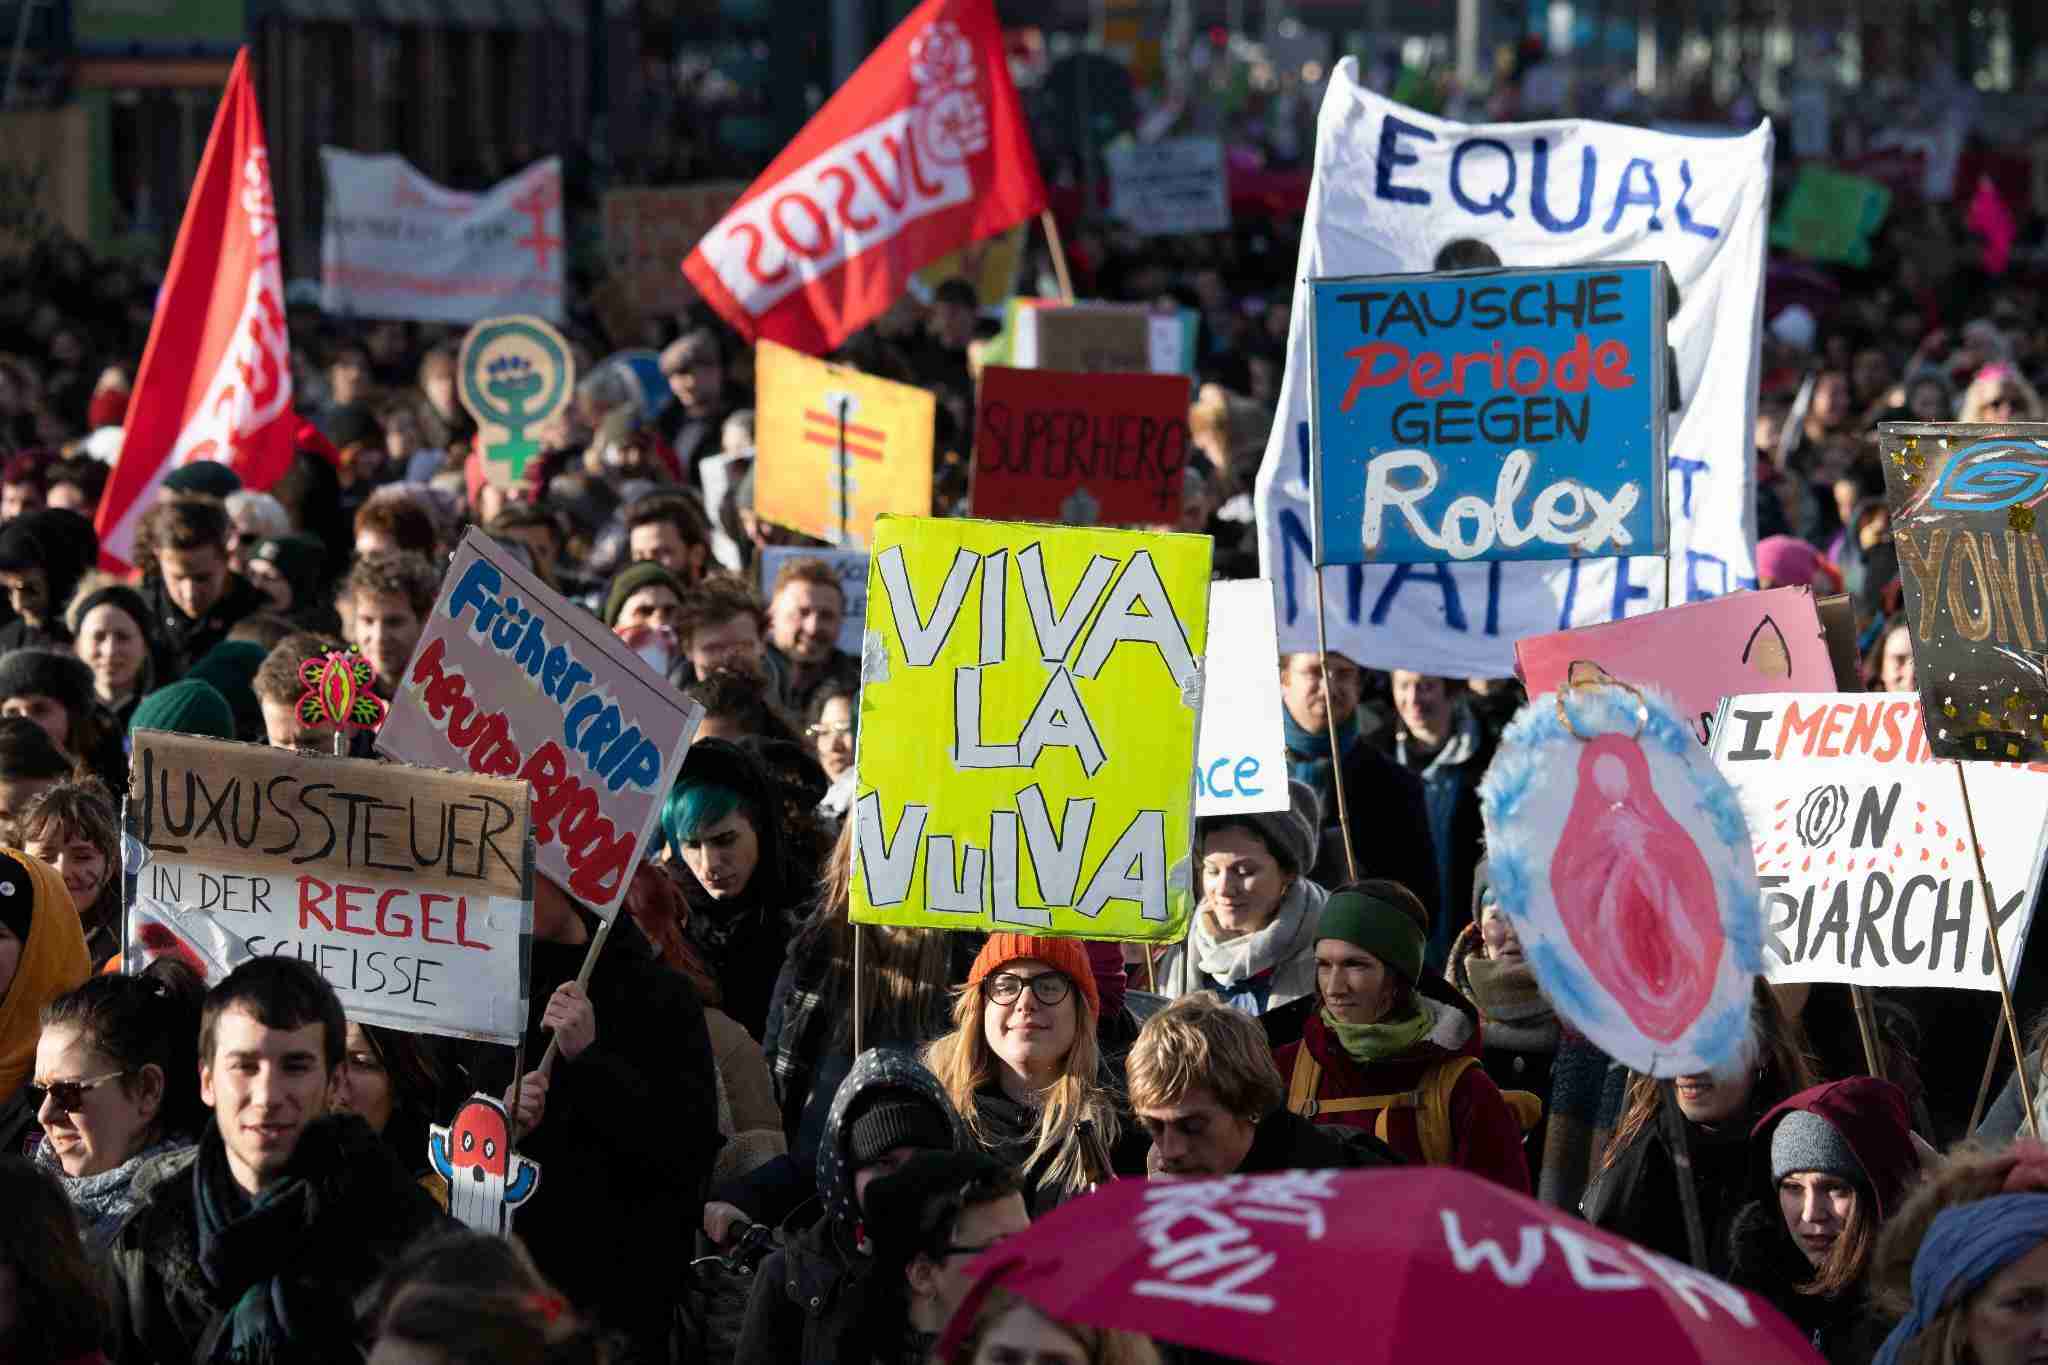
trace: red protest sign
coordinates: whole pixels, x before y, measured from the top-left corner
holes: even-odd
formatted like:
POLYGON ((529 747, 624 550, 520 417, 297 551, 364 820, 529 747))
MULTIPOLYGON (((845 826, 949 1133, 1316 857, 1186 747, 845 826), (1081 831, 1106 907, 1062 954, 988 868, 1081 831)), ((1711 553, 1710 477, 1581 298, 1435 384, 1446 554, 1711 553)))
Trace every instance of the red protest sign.
POLYGON ((973 516, 1102 525, 1177 523, 1182 474, 1189 457, 1189 380, 1183 375, 1127 373, 1089 374, 990 366, 981 373, 976 431, 973 516))

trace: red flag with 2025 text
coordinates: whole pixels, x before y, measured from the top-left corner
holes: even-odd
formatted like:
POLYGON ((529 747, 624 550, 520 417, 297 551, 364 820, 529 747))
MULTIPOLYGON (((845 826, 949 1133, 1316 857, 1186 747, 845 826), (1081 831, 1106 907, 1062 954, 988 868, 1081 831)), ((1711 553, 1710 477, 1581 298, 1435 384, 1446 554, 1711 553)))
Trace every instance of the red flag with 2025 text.
POLYGON ((266 488, 284 472, 293 455, 294 416, 277 224, 264 133, 244 49, 234 63, 184 214, 129 406, 122 447, 97 514, 103 566, 127 569, 137 523, 165 475, 175 466, 198 459, 228 464, 250 488, 266 488))
POLYGON ((749 343, 764 337, 813 354, 823 354, 878 315, 901 294, 914 271, 958 247, 1008 229, 1044 209, 1045 193, 1019 97, 1008 72, 993 0, 925 0, 853 74, 683 262, 684 275, 749 343))

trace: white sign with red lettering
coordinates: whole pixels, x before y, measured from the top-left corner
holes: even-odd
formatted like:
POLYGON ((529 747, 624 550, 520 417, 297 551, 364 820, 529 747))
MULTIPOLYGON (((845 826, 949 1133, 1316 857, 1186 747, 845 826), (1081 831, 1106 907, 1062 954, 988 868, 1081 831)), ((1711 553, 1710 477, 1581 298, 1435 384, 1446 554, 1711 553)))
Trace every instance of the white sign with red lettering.
POLYGON ((527 1022, 526 937, 530 934, 534 858, 526 783, 503 778, 288 751, 142 729, 135 734, 124 822, 129 880, 124 960, 132 971, 159 957, 177 957, 212 983, 256 956, 287 955, 308 962, 334 988, 352 1020, 396 1029, 512 1043, 527 1022))
MULTIPOLYGON (((1996 991, 1998 983, 1956 763, 1935 761, 1928 746, 1918 698, 1905 693, 1740 695, 1725 700, 1714 725, 1712 755, 1742 802, 1762 891, 1765 972, 1773 982, 1827 981, 1873 986, 1938 986, 1996 991)), ((2016 971, 2048 849, 2048 766, 1972 762, 1966 775, 2007 971, 2016 971)))

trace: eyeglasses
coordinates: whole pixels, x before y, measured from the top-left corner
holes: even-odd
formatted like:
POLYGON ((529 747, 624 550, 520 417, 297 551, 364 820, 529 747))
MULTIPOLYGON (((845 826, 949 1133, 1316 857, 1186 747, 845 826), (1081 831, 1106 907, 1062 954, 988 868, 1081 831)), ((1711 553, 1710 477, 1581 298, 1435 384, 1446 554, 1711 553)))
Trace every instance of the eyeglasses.
POLYGON ((1047 1006, 1056 1006, 1068 997, 1072 984, 1065 974, 1058 972, 1046 972, 1027 977, 1007 972, 999 972, 985 979, 980 986, 985 997, 997 1004, 1007 1005, 1018 1001, 1027 983, 1038 1002, 1047 1006))
POLYGON ((46 1096, 54 1099, 58 1108, 68 1114, 75 1114, 82 1109, 86 1093, 108 1082, 123 1078, 131 1074, 131 1070, 123 1070, 93 1078, 53 1082, 46 1084, 30 1083, 25 1088, 34 1109, 40 1109, 46 1096))
POLYGON ((853 733, 855 727, 849 722, 832 724, 819 723, 807 727, 806 733, 814 738, 847 736, 853 733))

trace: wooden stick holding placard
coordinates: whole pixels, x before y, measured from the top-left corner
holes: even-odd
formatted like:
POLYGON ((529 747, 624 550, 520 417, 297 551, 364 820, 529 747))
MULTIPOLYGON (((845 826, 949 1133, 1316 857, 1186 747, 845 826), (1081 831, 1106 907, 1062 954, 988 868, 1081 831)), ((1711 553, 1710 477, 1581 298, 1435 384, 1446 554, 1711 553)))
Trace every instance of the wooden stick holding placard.
POLYGON ((1873 1008, 1866 988, 1851 984, 1850 989, 1852 1007, 1866 1059, 1866 1067, 1868 1074, 1878 1079, 1886 1079, 1873 1008))
POLYGON ((1985 1111, 2001 1050, 2005 1026, 2002 1016, 1995 1024, 1979 1089, 1965 1130, 1966 1134, 1974 1134, 1985 1111))
POLYGON ((1071 304, 1075 298, 1070 272, 1058 224, 1049 207, 1041 212, 1040 221, 1047 237, 1050 252, 1063 303, 1071 304))
POLYGON ((862 1002, 861 980, 863 975, 861 950, 863 937, 860 923, 852 923, 853 948, 851 1001, 852 1015, 852 1043, 854 1055, 857 1059, 863 1051, 862 1002))
POLYGON ((2005 1029, 2010 1041, 2017 1068, 2017 1082, 2028 1129, 2037 1140, 2041 1135, 2026 1065, 2025 1049, 2018 1029, 2007 970, 1997 930, 1996 901, 1989 883, 1962 762, 1956 760, 1954 764, 1978 876, 1980 901, 1985 917, 1989 942, 1997 977, 2005 1029))
POLYGON ((1318 635, 1318 647, 1321 689, 1325 710, 1325 721, 1332 761, 1332 777, 1349 880, 1357 881, 1358 874, 1344 788, 1343 761, 1338 738, 1338 726, 1331 703, 1328 676, 1328 659, 1325 596, 1322 564, 1314 565, 1318 635))

